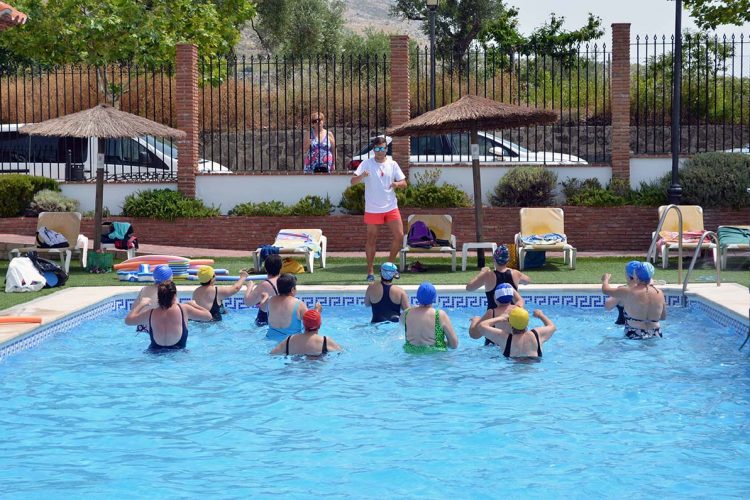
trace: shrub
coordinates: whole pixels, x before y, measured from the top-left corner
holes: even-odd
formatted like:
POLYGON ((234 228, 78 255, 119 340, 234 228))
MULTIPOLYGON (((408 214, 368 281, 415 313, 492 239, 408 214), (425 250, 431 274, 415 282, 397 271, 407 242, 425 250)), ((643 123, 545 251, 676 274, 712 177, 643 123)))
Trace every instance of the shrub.
POLYGON ((289 208, 282 202, 278 201, 271 201, 271 202, 249 203, 243 203, 236 206, 228 212, 228 215, 233 216, 277 216, 288 215, 289 208))
POLYGON ((662 180, 658 180, 649 182, 642 182, 637 190, 631 191, 628 197, 628 203, 634 205, 659 207, 668 203, 668 196, 667 189, 671 181, 671 175, 670 173, 669 180, 666 184, 662 180))
POLYGON ((11 174, 7 175, 0 175, 0 217, 14 217, 22 214, 32 201, 35 194, 39 191, 46 189, 54 191, 59 191, 59 186, 57 181, 48 178, 31 176, 22 174, 11 174))
MULTIPOLYGON (((750 154, 714 152, 696 155, 692 158, 687 160, 679 172, 680 183, 682 188, 682 199, 681 204, 687 205, 692 204, 707 208, 725 207, 737 209, 750 206, 750 197, 745 190, 750 184, 750 154)), ((662 184, 668 186, 671 182, 671 174, 666 174, 662 180, 662 184)))
POLYGON ((168 189, 143 190, 127 196, 123 205, 123 215, 129 217, 144 217, 165 220, 173 220, 177 218, 208 217, 221 215, 219 209, 205 206, 202 201, 186 197, 181 193, 168 189))
POLYGON ((305 216, 322 216, 329 215, 333 209, 333 206, 328 196, 324 199, 319 196, 313 195, 308 195, 300 200, 288 210, 290 215, 305 216))
POLYGON ((33 200, 30 205, 30 209, 37 214, 44 212, 77 212, 80 208, 80 203, 76 200, 65 196, 59 192, 44 189, 35 194, 33 200))
POLYGON ((562 182, 563 190, 567 204, 577 206, 619 206, 627 203, 627 195, 630 189, 621 182, 614 180, 605 188, 603 188, 597 178, 586 179, 580 182, 576 177, 562 182))
POLYGON ((415 175, 415 182, 407 187, 404 193, 404 197, 403 206, 417 207, 422 208, 457 208, 470 206, 471 204, 468 194, 457 186, 449 183, 438 185, 437 182, 440 178, 441 172, 438 168, 415 175))
POLYGON ((344 210, 350 214, 363 214, 365 205, 364 194, 364 184, 361 183, 347 187, 343 193, 340 205, 344 210))
POLYGON ((552 192, 557 182, 557 174, 543 167, 529 166, 513 167, 497 184, 490 201, 493 206, 511 206, 515 207, 546 206, 552 205, 553 201, 552 192))

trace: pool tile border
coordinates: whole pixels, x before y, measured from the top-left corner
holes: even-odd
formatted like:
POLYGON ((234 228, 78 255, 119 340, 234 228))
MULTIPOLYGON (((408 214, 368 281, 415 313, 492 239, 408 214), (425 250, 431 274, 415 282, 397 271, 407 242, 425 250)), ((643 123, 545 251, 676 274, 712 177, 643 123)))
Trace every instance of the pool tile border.
MULTIPOLYGON (((7 357, 36 346, 55 334, 68 331, 85 321, 94 319, 112 311, 129 310, 134 302, 134 297, 120 295, 106 299, 63 318, 42 326, 0 345, 0 361, 7 357)), ((598 308, 604 305, 605 297, 600 293, 559 293, 538 291, 525 294, 526 302, 537 307, 554 306, 566 306, 580 308, 598 308)), ((722 327, 739 335, 747 333, 747 324, 733 315, 697 297, 687 297, 685 305, 688 309, 694 309, 704 314, 722 327)), ((299 298, 311 307, 318 301, 325 307, 364 306, 363 293, 350 292, 324 292, 302 292, 299 298)), ((438 297, 438 306, 444 308, 483 307, 485 303, 485 296, 477 294, 467 295, 463 292, 441 292, 438 297)), ((242 297, 232 297, 223 301, 226 308, 233 309, 247 309, 242 297)), ((683 297, 677 294, 666 294, 668 306, 678 306, 683 304, 683 297)), ((180 302, 188 301, 191 297, 181 296, 180 302)), ((412 296, 412 304, 416 300, 412 296)))

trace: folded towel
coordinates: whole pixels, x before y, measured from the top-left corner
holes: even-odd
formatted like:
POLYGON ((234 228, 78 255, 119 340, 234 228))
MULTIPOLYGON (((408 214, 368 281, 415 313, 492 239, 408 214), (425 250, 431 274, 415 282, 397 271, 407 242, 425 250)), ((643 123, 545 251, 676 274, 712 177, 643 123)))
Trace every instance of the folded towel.
MULTIPOLYGON (((698 243, 700 239, 703 234, 703 231, 684 231, 682 235, 682 239, 683 243, 698 243)), ((662 231, 658 234, 665 242, 670 243, 677 243, 679 238, 679 233, 670 231, 662 231)), ((704 239, 708 242, 708 237, 704 239)))
POLYGON ((319 244, 307 233, 278 232, 275 243, 286 249, 303 248, 312 250, 315 254, 316 259, 320 257, 321 248, 319 244))
POLYGON ((554 245, 567 242, 567 237, 563 234, 555 233, 546 233, 548 234, 536 235, 531 235, 520 238, 522 242, 527 245, 554 245))

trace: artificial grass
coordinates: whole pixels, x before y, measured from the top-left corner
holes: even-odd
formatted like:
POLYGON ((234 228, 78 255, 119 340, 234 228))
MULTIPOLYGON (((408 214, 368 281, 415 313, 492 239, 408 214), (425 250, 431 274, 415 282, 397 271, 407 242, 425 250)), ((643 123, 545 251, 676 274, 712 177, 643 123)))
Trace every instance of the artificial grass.
MULTIPOLYGON (((624 265, 633 257, 598 257, 578 258, 576 270, 569 270, 563 263, 562 258, 548 257, 544 268, 525 270, 534 284, 600 284, 603 273, 612 273, 614 283, 622 283, 624 279, 624 265)), ((366 267, 364 258, 328 258, 326 270, 316 267, 313 274, 306 273, 298 275, 298 283, 304 285, 365 285, 366 267)), ((478 272, 476 258, 470 257, 466 272, 460 271, 460 259, 456 273, 451 272, 449 259, 438 257, 410 258, 409 263, 419 260, 428 270, 419 273, 403 272, 398 284, 415 285, 425 281, 446 285, 464 285, 478 272)), ((75 286, 133 286, 133 283, 117 281, 115 273, 101 274, 89 274, 75 262, 71 266, 71 275, 64 288, 75 286)), ((728 269, 721 272, 722 283, 734 282, 748 286, 750 260, 733 258, 729 262, 728 269)), ((0 310, 58 291, 54 288, 30 293, 0 293, 0 310)), ((698 262, 690 277, 691 283, 716 281, 716 271, 709 258, 698 262)), ((234 275, 242 268, 249 268, 253 265, 249 255, 247 259, 235 258, 215 258, 215 267, 228 269, 234 275)), ((664 280, 669 284, 677 284, 677 258, 673 258, 667 271, 657 267, 655 279, 664 280)), ((0 273, 6 274, 8 262, 3 260, 0 264, 0 273)), ((684 259, 683 279, 691 260, 684 259)), ((196 283, 178 279, 177 284, 191 284, 196 283)), ((382 263, 381 258, 375 263, 382 263)))

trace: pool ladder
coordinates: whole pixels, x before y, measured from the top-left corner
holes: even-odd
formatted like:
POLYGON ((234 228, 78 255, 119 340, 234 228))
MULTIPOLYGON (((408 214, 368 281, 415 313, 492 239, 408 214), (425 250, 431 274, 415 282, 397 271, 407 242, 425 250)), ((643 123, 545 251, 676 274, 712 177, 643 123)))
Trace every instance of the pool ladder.
MULTIPOLYGON (((670 210, 676 210, 678 218, 678 282, 683 281, 681 300, 684 306, 686 292, 690 274, 694 267, 699 253, 702 248, 701 244, 705 238, 713 239, 718 249, 719 246, 718 235, 712 231, 704 231, 700 239, 700 243, 696 247, 690 264, 684 279, 682 279, 682 250, 683 246, 682 213, 679 206, 671 203, 664 211, 661 216, 659 221, 646 257, 647 261, 656 263, 657 243, 660 231, 670 210)), ((715 258, 714 262, 716 269, 716 280, 717 286, 721 286, 721 274, 720 265, 715 258)))

